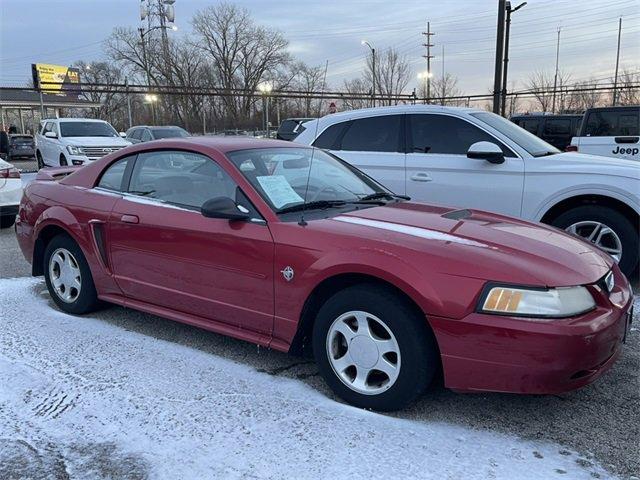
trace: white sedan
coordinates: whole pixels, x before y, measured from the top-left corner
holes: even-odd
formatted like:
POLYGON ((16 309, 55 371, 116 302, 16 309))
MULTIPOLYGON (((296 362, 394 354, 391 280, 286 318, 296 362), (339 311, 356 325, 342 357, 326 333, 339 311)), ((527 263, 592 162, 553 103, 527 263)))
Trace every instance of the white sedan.
POLYGON ((0 228, 9 228, 14 224, 22 194, 22 183, 19 171, 12 164, 0 159, 0 228))
POLYGON ((638 266, 640 215, 640 170, 637 161, 601 157, 576 153, 562 153, 554 147, 502 117, 482 110, 428 105, 402 105, 342 112, 305 123, 305 130, 293 141, 326 149, 372 176, 396 193, 410 196, 413 200, 496 212, 553 225, 585 238, 610 254, 619 264, 625 274, 631 275, 638 266))

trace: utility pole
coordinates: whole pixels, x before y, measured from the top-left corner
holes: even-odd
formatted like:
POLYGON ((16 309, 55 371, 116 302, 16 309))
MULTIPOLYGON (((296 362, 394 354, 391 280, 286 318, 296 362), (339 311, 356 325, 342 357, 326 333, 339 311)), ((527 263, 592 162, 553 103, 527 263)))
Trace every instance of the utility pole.
POLYGON ((130 129, 133 125, 132 118, 131 103, 129 91, 129 86, 128 77, 126 77, 125 80, 126 99, 127 101, 128 123, 130 129))
POLYGON ((619 66, 620 52, 621 40, 622 20, 622 16, 619 19, 619 29, 618 34, 617 51, 616 62, 613 91, 612 104, 615 107, 617 100, 617 90, 618 76, 619 66))
POLYGON ((498 12, 497 27, 496 50, 494 80, 493 97, 493 112, 499 114, 501 110, 500 105, 502 86, 502 75, 503 57, 505 37, 505 24, 506 0, 498 0, 498 12))
POLYGON ((502 84, 501 114, 504 117, 506 113, 507 93, 507 80, 508 74, 509 52, 510 34, 511 14, 523 7, 528 3, 524 2, 514 8, 511 8, 511 4, 508 0, 506 3, 506 24, 504 48, 504 54, 502 84))
POLYGON ((446 46, 442 45, 442 80, 441 78, 442 85, 442 89, 441 93, 442 95, 442 99, 441 103, 444 107, 445 103, 445 96, 446 90, 445 85, 446 87, 446 82, 445 77, 446 79, 445 70, 445 47, 446 46))
POLYGON ((426 41, 423 45, 426 49, 426 54, 422 56, 427 60, 426 85, 426 102, 429 103, 431 95, 430 89, 431 85, 431 59, 436 57, 431 55, 431 48, 434 46, 431 42, 431 36, 436 35, 430 29, 430 22, 427 22, 427 26, 426 31, 421 33, 426 37, 426 41))
POLYGON ((376 99, 376 51, 374 47, 366 40, 362 40, 361 44, 368 47, 370 49, 372 56, 372 106, 375 107, 376 99))
POLYGON ((556 63, 554 79, 554 83, 552 101, 552 113, 555 113, 556 101, 556 91, 558 78, 559 68, 559 62, 560 40, 561 29, 562 28, 558 27, 557 32, 557 42, 556 59, 556 63))

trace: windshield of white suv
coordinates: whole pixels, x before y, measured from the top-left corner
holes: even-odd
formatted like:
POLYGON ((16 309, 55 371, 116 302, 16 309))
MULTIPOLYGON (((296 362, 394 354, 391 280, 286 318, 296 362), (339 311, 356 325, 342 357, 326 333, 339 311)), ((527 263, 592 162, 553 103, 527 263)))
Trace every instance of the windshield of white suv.
POLYGON ((62 137, 116 137, 120 136, 112 126, 105 122, 60 122, 60 133, 62 137))
POLYGON ((560 150, 505 118, 490 112, 483 112, 481 113, 472 113, 471 115, 481 121, 498 131, 513 141, 530 154, 535 157, 545 156, 560 153, 560 150))
POLYGON ((304 204, 306 208, 329 208, 333 206, 342 206, 346 204, 380 202, 384 199, 393 200, 396 196, 359 171, 333 156, 322 151, 309 148, 268 148, 236 151, 227 153, 228 157, 276 212, 282 213, 301 209, 304 204))

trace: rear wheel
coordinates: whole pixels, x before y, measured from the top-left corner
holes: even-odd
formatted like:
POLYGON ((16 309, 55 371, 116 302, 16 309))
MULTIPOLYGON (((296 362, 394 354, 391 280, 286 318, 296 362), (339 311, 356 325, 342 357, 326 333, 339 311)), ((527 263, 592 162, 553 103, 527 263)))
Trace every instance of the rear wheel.
POLYGON ((561 228, 592 243, 613 257, 625 275, 631 276, 637 267, 640 248, 639 234, 631 221, 618 211, 608 207, 595 205, 584 205, 572 209, 560 215, 551 223, 555 226, 561 228))
POLYGON ((55 237, 50 241, 45 250, 44 261, 44 270, 46 283, 51 297, 60 309, 70 314, 84 314, 96 310, 100 304, 90 270, 85 257, 79 246, 70 236, 62 234, 55 237))
POLYGON ((439 365, 438 353, 436 343, 423 315, 419 313, 401 296, 386 288, 369 284, 350 287, 335 294, 321 308, 314 324, 313 339, 314 355, 322 376, 337 395, 354 406, 382 411, 390 411, 402 408, 422 394, 431 381, 439 365))

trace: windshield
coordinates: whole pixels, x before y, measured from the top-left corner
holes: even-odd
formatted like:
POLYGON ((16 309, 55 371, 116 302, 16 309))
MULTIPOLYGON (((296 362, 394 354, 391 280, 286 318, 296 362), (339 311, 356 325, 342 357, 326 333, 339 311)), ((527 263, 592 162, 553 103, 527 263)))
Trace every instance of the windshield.
POLYGON ((60 133, 62 137, 116 137, 120 136, 112 126, 105 122, 60 122, 60 133))
POLYGON ((152 132, 155 139, 170 138, 180 138, 189 137, 188 133, 184 130, 180 128, 167 128, 163 129, 153 129, 152 132))
POLYGON ((323 151, 309 148, 269 148, 237 151, 228 153, 228 157, 276 212, 298 205, 314 202, 356 202, 374 193, 389 193, 383 187, 356 169, 323 151))
POLYGON ((492 127, 513 141, 533 156, 536 157, 560 153, 560 150, 520 127, 514 123, 496 114, 487 112, 480 113, 471 113, 472 116, 492 127))

